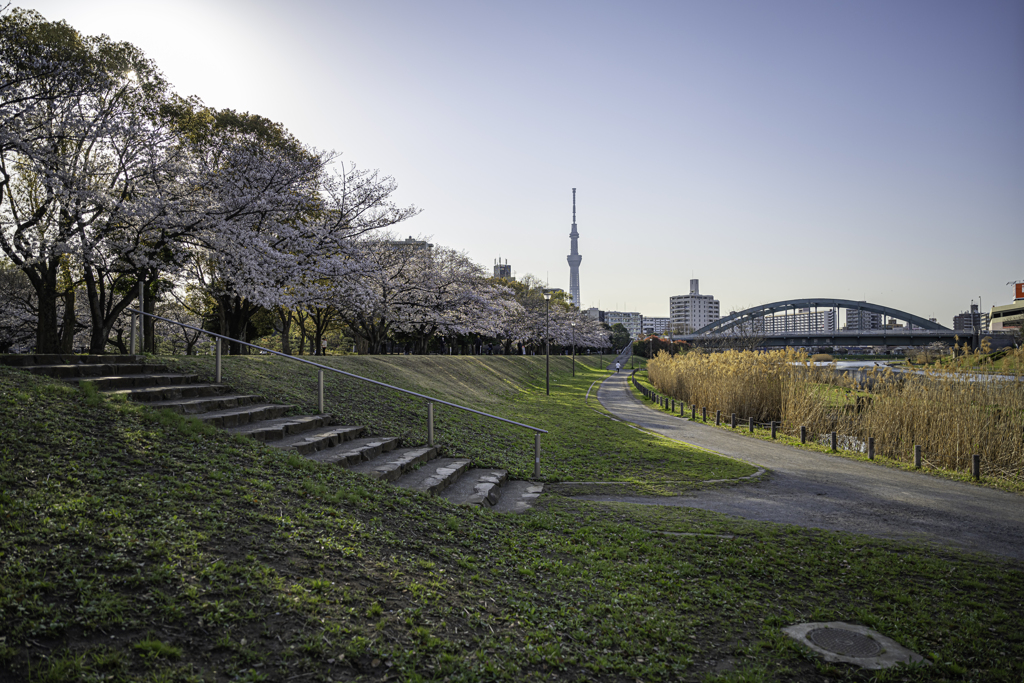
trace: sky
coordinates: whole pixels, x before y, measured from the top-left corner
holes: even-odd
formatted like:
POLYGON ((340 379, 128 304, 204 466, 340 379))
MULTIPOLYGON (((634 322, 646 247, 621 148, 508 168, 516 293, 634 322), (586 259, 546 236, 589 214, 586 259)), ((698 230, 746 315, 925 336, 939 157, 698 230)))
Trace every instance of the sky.
POLYGON ((13 3, 89 33, 134 43, 154 59, 179 94, 199 96, 208 106, 253 112, 283 123, 301 141, 397 179, 397 201, 423 210, 395 231, 463 250, 489 271, 499 256, 520 276, 529 273, 567 291, 573 187, 577 188, 581 305, 667 317, 669 296, 688 293, 691 277, 721 302, 722 313, 795 297, 861 299, 937 319, 945 325, 979 299, 984 309, 1013 301, 1009 282, 1024 279, 1024 4, 1018 0, 789 1, 615 2, 556 0, 506 2, 399 0, 265 2, 261 0, 25 0, 13 3))

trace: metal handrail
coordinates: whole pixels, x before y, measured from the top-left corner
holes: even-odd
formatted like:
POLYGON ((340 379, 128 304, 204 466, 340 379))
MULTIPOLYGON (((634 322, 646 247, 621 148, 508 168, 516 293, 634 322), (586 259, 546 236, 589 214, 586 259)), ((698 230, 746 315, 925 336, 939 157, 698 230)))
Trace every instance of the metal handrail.
MULTIPOLYGON (((287 354, 219 334, 177 321, 172 320, 150 313, 131 308, 126 308, 132 316, 130 342, 132 356, 135 352, 135 317, 143 315, 196 331, 216 338, 215 382, 222 382, 222 357, 221 340, 235 342, 271 354, 318 368, 318 412, 324 413, 324 389, 323 374, 325 370, 423 399, 428 402, 428 446, 433 446, 433 403, 437 403, 509 424, 535 431, 535 457, 534 478, 539 477, 540 453, 540 434, 548 434, 546 430, 493 415, 457 404, 401 388, 287 354)), ((141 327, 141 317, 138 318, 141 327)))

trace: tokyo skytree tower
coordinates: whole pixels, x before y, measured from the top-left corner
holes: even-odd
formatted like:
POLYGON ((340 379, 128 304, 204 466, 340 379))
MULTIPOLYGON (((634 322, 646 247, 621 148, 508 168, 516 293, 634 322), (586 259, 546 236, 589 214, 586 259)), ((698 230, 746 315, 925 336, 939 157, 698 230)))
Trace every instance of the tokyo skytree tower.
POLYGON ((576 188, 573 188, 573 217, 572 228, 570 233, 571 243, 571 253, 567 256, 567 260, 570 267, 570 275, 569 288, 572 304, 578 308, 581 306, 579 276, 579 268, 582 258, 578 251, 578 246, 577 241, 579 236, 577 231, 576 218, 576 188))

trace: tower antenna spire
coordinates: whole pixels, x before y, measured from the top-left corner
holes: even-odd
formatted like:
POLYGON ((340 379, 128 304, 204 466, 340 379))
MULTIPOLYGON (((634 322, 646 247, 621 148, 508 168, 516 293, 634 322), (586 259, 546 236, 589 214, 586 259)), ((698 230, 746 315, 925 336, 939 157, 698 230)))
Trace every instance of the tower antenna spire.
POLYGON ((578 251, 578 234, 576 220, 576 188, 572 188, 573 200, 572 215, 573 213, 572 225, 570 234, 571 244, 571 251, 567 258, 570 269, 570 280, 569 287, 572 303, 578 310, 581 306, 579 276, 579 268, 582 258, 578 251))

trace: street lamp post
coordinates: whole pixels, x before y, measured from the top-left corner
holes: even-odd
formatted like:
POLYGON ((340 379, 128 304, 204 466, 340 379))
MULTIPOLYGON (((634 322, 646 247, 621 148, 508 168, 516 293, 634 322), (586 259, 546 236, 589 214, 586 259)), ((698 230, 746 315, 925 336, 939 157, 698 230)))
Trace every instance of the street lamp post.
POLYGON ((543 294, 546 303, 545 330, 545 344, 546 366, 546 394, 550 396, 550 349, 549 326, 549 310, 551 294, 550 290, 544 290, 543 294))
POLYGON ((572 376, 575 377, 575 331, 576 321, 571 322, 572 334, 572 376))

